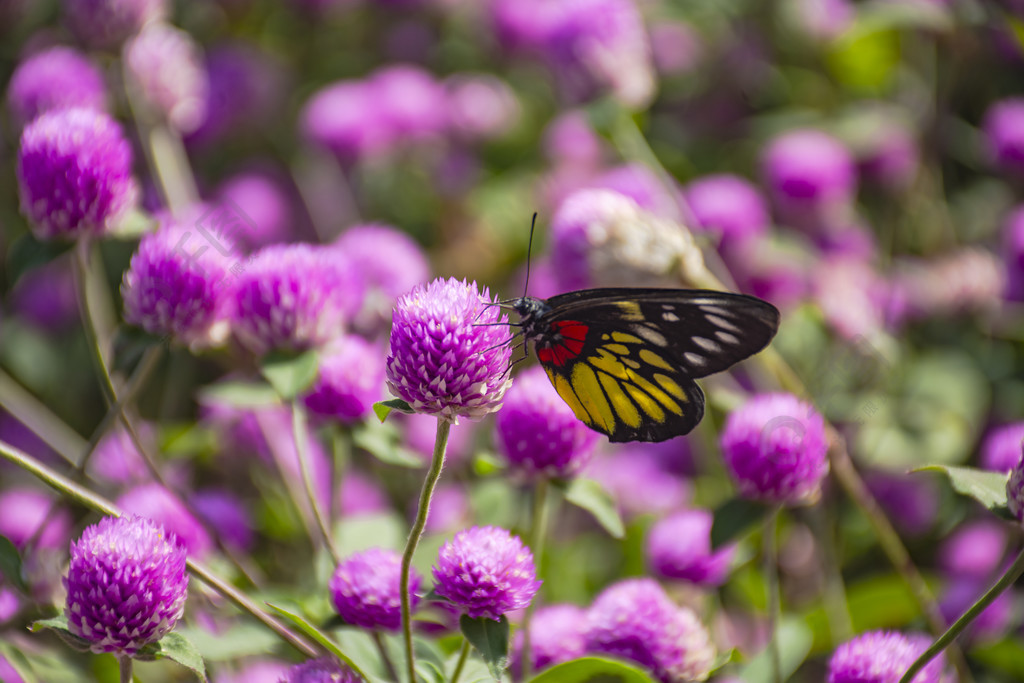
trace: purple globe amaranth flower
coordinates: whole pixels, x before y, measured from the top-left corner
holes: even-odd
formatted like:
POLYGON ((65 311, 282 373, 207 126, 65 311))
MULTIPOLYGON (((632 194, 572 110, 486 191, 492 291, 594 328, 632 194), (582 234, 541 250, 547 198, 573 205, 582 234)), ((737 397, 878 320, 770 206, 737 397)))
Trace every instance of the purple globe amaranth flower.
POLYGON ((1006 289, 1007 280, 1004 265, 995 254, 983 248, 967 246, 927 260, 904 260, 896 264, 892 278, 893 284, 905 299, 904 315, 912 319, 951 315, 974 311, 991 311, 997 307, 1006 289))
POLYGON ((375 479, 350 468, 344 472, 337 493, 337 508, 342 518, 347 517, 384 512, 389 509, 389 501, 375 479))
POLYGON ((545 156, 551 163, 557 166, 571 165, 596 170, 601 164, 604 153, 602 141, 590 123, 585 112, 578 110, 571 110, 556 117, 546 127, 543 136, 543 148, 545 156))
POLYGON ((920 536, 930 531, 939 517, 941 497, 934 481, 927 478, 919 478, 907 477, 904 473, 873 472, 865 474, 864 479, 871 493, 899 531, 909 536, 920 536))
MULTIPOLYGON (((432 456, 436 440, 437 422, 436 418, 428 414, 401 414, 394 417, 402 432, 403 444, 429 462, 432 456)), ((447 462, 452 463, 464 461, 470 455, 473 446, 474 424, 464 423, 451 425, 445 457, 447 462)))
POLYGON ((813 129, 799 129, 781 135, 773 139, 762 153, 761 169, 764 180, 783 220, 799 228, 814 232, 827 231, 839 223, 845 222, 850 213, 857 186, 856 168, 851 153, 842 143, 825 132, 813 129))
POLYGON ((304 106, 300 115, 300 127, 305 138, 330 151, 343 163, 351 164, 364 159, 375 157, 388 151, 394 143, 395 131, 379 113, 374 91, 367 82, 350 80, 333 83, 317 91, 304 106))
POLYGON ((769 233, 765 235, 755 236, 739 244, 728 255, 729 264, 742 292, 752 294, 766 300, 783 309, 798 305, 807 298, 810 287, 810 274, 819 255, 804 242, 789 236, 769 233))
POLYGON ((712 667, 716 653, 708 632, 691 609, 677 606, 654 580, 647 578, 631 578, 611 585, 599 594, 588 611, 585 639, 587 653, 605 654, 635 662, 648 669, 663 683, 681 683, 685 681, 704 680, 712 667))
POLYGON ((938 550, 938 564, 949 576, 984 580, 990 577, 1000 565, 1006 553, 1009 540, 1005 524, 997 520, 984 518, 961 525, 943 541, 938 550))
POLYGON ((640 208, 662 217, 670 219, 679 215, 679 204, 677 199, 662 180, 646 165, 639 163, 629 163, 605 171, 588 183, 588 187, 612 190, 634 200, 640 208))
POLYGON ((685 201, 694 221, 694 229, 719 235, 719 248, 726 252, 736 244, 752 237, 765 234, 770 226, 770 218, 765 201, 755 186, 744 178, 728 174, 707 175, 691 182, 685 189, 685 201))
POLYGON ((668 578, 685 580, 703 586, 720 586, 726 581, 735 552, 735 545, 729 545, 712 552, 711 545, 711 529, 713 517, 710 511, 699 509, 677 511, 657 521, 651 528, 647 537, 646 548, 648 563, 656 574, 668 578))
POLYGON ((665 468, 664 462, 641 444, 634 443, 618 447, 618 451, 610 456, 600 456, 592 460, 584 474, 598 481, 611 493, 622 513, 628 517, 650 514, 661 515, 678 508, 689 500, 690 488, 685 480, 665 468))
POLYGON ((132 153, 119 125, 104 112, 72 107, 43 113, 23 130, 18 154, 17 171, 22 212, 29 218, 35 236, 40 239, 73 238, 100 235, 114 226, 135 203, 138 189, 131 175, 132 153))
POLYGON ((41 113, 57 109, 80 107, 90 109, 103 110, 107 109, 107 94, 102 72, 85 56, 71 48, 58 46, 40 52, 29 57, 19 64, 12 75, 7 92, 8 105, 14 125, 21 128, 41 113))
MULTIPOLYGON (((541 607, 534 613, 529 625, 531 639, 531 666, 533 671, 538 672, 546 668, 584 656, 586 649, 584 636, 587 624, 587 611, 579 606, 568 604, 555 604, 541 607)), ((522 667, 522 649, 524 637, 521 630, 515 634, 510 660, 512 670, 518 680, 522 667)))
POLYGON ((1002 170, 1018 175, 1024 173, 1024 98, 1014 97, 997 101, 988 108, 982 123, 987 153, 991 161, 1002 170))
MULTIPOLYGON (((395 551, 378 548, 371 549, 349 556, 338 565, 329 582, 331 598, 337 612, 346 623, 366 629, 397 632, 401 627, 401 608, 400 585, 402 556, 395 551)), ((420 598, 417 594, 421 581, 419 574, 413 570, 410 576, 410 589, 411 609, 415 610, 420 598)))
POLYGON ((247 659, 245 666, 235 672, 229 673, 219 672, 213 683, 279 683, 286 674, 290 667, 287 663, 273 659, 247 659))
POLYGON ((687 22, 675 20, 663 20, 650 27, 650 38, 653 61, 660 75, 671 77, 682 76, 694 72, 700 64, 705 53, 705 47, 700 36, 693 26, 687 22))
POLYGON ((69 258, 62 257, 26 272, 18 279, 11 293, 11 308, 17 316, 40 329, 53 334, 60 334, 79 321, 79 313, 73 271, 69 258))
POLYGON ((364 683, 363 679, 346 666, 331 657, 323 657, 318 659, 308 660, 303 663, 295 665, 288 669, 280 679, 280 683, 364 683))
POLYGON ((720 436, 720 444, 725 462, 741 496, 785 505, 798 505, 815 501, 820 494, 821 484, 829 469, 827 454, 828 446, 822 416, 810 405, 790 394, 776 393, 758 395, 728 416, 720 436))
POLYGON ((33 542, 36 548, 50 549, 59 547, 66 543, 71 531, 71 518, 66 508, 60 506, 54 507, 53 497, 35 489, 18 487, 0 491, 0 534, 10 540, 17 549, 24 549, 29 542, 33 542))
POLYGON ((221 240, 212 240, 192 226, 174 222, 165 222, 158 230, 143 237, 124 276, 121 287, 126 321, 141 327, 151 334, 171 337, 183 344, 200 346, 215 345, 226 340, 230 329, 230 287, 232 268, 240 260, 231 247, 221 240))
POLYGON ((117 518, 107 517, 85 529, 78 541, 71 544, 71 558, 64 584, 67 594, 64 612, 71 632, 89 642, 91 652, 133 655, 147 644, 157 641, 172 630, 183 613, 187 592, 186 551, 163 528, 149 520, 130 515, 117 518))
POLYGON ((420 67, 410 64, 394 64, 376 70, 369 76, 368 83, 377 108, 377 115, 383 118, 398 140, 406 142, 417 142, 437 137, 445 132, 449 124, 448 101, 444 87, 432 74, 420 67))
POLYGON ((291 241, 294 236, 294 209, 291 196, 275 175, 258 171, 250 171, 234 175, 218 186, 214 194, 216 198, 210 202, 215 205, 221 205, 232 213, 241 213, 245 229, 235 230, 231 236, 242 250, 251 252, 267 245, 291 241))
POLYGON ((811 272, 812 293, 814 300, 830 327, 847 340, 876 338, 886 325, 886 307, 890 294, 890 286, 867 260, 859 257, 838 255, 822 259, 811 272))
POLYGON ((685 273, 704 272, 703 259, 690 234, 677 223, 642 209, 634 200, 620 193, 604 189, 584 189, 572 194, 562 202, 551 221, 551 261, 562 287, 567 290, 598 286, 664 286, 671 281, 678 282, 680 268, 685 273))
POLYGON ((560 3, 545 0, 493 0, 489 3, 491 24, 498 40, 506 50, 541 53, 552 31, 558 23, 561 12, 560 3))
MULTIPOLYGON (((919 644, 901 633, 892 631, 871 631, 858 636, 836 648, 829 662, 827 683, 897 683, 929 643, 919 644)), ((913 683, 940 683, 943 665, 942 659, 936 658, 913 679, 913 683)))
POLYGON ((364 286, 353 265, 329 247, 303 244, 270 245, 256 253, 239 276, 234 288, 234 332, 241 342, 255 353, 261 354, 274 349, 299 350, 322 346, 341 335, 345 323, 357 313, 363 302, 364 286))
POLYGON ((116 501, 117 506, 126 512, 146 518, 161 526, 173 535, 191 557, 201 558, 213 548, 213 542, 206 530, 178 498, 161 485, 154 483, 142 484, 123 493, 116 501))
POLYGON ((201 49, 188 33, 167 24, 153 22, 127 43, 124 56, 126 72, 147 107, 181 132, 189 132, 198 128, 205 116, 209 86, 208 76, 202 61, 201 49))
POLYGON ((1007 280, 1006 297, 1013 301, 1024 301, 1024 204, 1016 206, 1004 222, 1002 233, 1002 250, 1006 271, 1007 280))
POLYGON ((514 126, 520 115, 520 106, 514 90, 504 81, 491 75, 480 73, 461 73, 445 80, 446 97, 451 111, 449 116, 452 132, 462 139, 473 141, 487 140, 499 137, 514 126))
POLYGON ((1019 522, 1024 523, 1024 453, 1010 472, 1006 486, 1007 496, 1007 504, 1010 512, 1019 522))
POLYGON ((163 19, 168 13, 167 0, 63 0, 65 16, 72 31, 81 42, 93 48, 116 50, 125 41, 149 23, 163 19))
POLYGON ((511 382, 508 373, 511 352, 507 319, 492 302, 489 291, 480 292, 475 282, 438 279, 424 286, 418 286, 398 300, 393 312, 389 354, 386 366, 387 384, 393 394, 409 403, 415 411, 430 414, 453 421, 461 415, 476 420, 498 409, 511 382))
POLYGON ((231 492, 221 489, 205 489, 196 492, 190 498, 191 505, 198 515, 228 546, 245 552, 251 549, 255 540, 254 524, 250 513, 241 499, 231 492))
MULTIPOLYGON (((87 466, 88 475, 101 481, 119 484, 141 483, 151 476, 143 456, 139 452, 127 431, 122 428, 115 428, 108 432, 97 444, 87 466)), ((148 444, 155 445, 155 434, 149 422, 136 425, 137 434, 144 446, 148 444)))
MULTIPOLYGON (((425 533, 446 534, 458 529, 465 528, 471 520, 470 502, 465 491, 461 485, 453 485, 439 484, 435 490, 430 505, 425 529, 425 533)), ((415 517, 416 513, 416 501, 410 500, 410 518, 415 517)))
MULTIPOLYGON (((991 641, 999 639, 1008 630, 1015 611, 1014 592, 1005 590, 967 626, 966 635, 973 641, 991 641)), ((975 603, 989 587, 985 580, 959 578, 949 583, 943 592, 939 603, 942 614, 947 624, 951 625, 975 603)))
POLYGON ((903 113, 879 109, 863 115, 863 130, 857 130, 857 139, 853 145, 856 152, 859 173, 861 177, 890 192, 900 192, 909 188, 917 177, 920 161, 919 143, 912 124, 903 113))
POLYGON ((314 414, 348 423, 359 421, 371 412, 373 403, 381 399, 384 385, 384 355, 383 350, 355 335, 349 335, 335 341, 320 357, 318 378, 303 399, 306 407, 314 414))
POLYGON ((984 469, 997 472, 1009 472, 1020 461, 1022 452, 1024 448, 1024 421, 1001 426, 990 431, 983 443, 981 449, 981 464, 984 469))
POLYGON ((451 602, 472 618, 485 618, 497 620, 510 612, 528 607, 542 583, 537 580, 532 552, 516 537, 498 526, 471 527, 459 532, 441 547, 437 562, 434 566, 435 593, 451 602))
POLYGON ((535 366, 518 374, 495 421, 496 442, 500 451, 513 468, 521 470, 528 474, 560 479, 573 476, 589 461, 599 436, 580 421, 554 388, 542 368, 535 366))

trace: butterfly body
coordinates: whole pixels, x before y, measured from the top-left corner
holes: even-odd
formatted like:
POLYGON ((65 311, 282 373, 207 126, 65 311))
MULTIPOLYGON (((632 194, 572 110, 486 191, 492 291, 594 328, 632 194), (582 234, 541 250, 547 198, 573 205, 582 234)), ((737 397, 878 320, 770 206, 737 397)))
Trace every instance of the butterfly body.
POLYGON ((573 291, 544 300, 524 296, 509 303, 520 316, 520 325, 526 339, 534 343, 536 355, 558 393, 586 425, 607 435, 611 441, 662 441, 690 432, 704 416, 704 395, 694 379, 719 372, 766 347, 778 329, 779 313, 771 304, 750 296, 705 290, 614 288, 573 291))

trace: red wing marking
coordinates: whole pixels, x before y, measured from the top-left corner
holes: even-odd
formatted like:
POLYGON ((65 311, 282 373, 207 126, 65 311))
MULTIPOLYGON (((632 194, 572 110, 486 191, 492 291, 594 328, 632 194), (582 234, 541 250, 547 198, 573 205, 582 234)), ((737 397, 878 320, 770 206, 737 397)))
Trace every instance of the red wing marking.
POLYGON ((540 361, 544 363, 552 363, 557 366, 561 366, 576 356, 582 351, 589 326, 577 321, 556 321, 551 324, 553 334, 561 335, 562 341, 549 347, 538 349, 537 354, 540 361))

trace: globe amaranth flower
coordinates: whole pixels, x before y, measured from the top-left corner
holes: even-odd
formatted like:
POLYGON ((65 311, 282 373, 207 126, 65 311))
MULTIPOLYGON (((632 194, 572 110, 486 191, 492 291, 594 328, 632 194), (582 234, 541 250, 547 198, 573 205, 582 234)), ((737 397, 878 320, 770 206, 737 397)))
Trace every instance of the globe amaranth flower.
POLYGON ((343 333, 345 322, 353 317, 362 305, 365 287, 351 264, 334 250, 327 247, 303 244, 270 245, 257 252, 239 275, 234 288, 234 332, 242 343, 255 353, 260 354, 274 349, 287 350, 303 350, 324 345, 343 333))
POLYGON ((725 253, 736 244, 752 237, 766 233, 770 225, 770 218, 764 199, 752 183, 738 176, 726 174, 704 176, 693 181, 685 188, 685 202, 694 222, 694 230, 716 234, 720 241, 719 246, 725 253))
POLYGON ((647 537, 646 550, 649 565, 656 574, 668 578, 685 580, 701 586, 718 586, 723 584, 727 578, 735 550, 735 545, 725 546, 713 552, 711 546, 711 529, 713 517, 709 511, 701 509, 690 509, 675 512, 657 521, 651 528, 647 537))
POLYGON ((981 449, 981 465, 987 470, 998 472, 1009 472, 1019 461, 1024 450, 1024 421, 1001 426, 990 431, 983 443, 981 449))
POLYGON ((445 132, 449 124, 449 103, 443 86, 430 72, 411 64, 394 64, 378 69, 370 75, 368 81, 378 112, 393 132, 396 140, 408 143, 428 140, 445 132))
POLYGON ((865 473, 864 480, 875 499, 899 531, 909 536, 920 536, 931 530, 939 516, 940 495, 935 481, 924 477, 916 478, 908 477, 902 472, 893 473, 877 471, 865 473))
POLYGON ((500 451, 513 468, 521 470, 528 474, 554 478, 571 477, 590 460, 599 435, 581 422, 558 394, 542 368, 535 366, 518 374, 495 420, 496 443, 500 451))
POLYGON ((513 127, 520 115, 520 106, 514 90, 499 78, 484 73, 463 73, 447 78, 444 84, 450 109, 450 126, 453 133, 466 140, 475 141, 497 138, 513 127))
POLYGON ((590 123, 585 113, 579 110, 571 110, 555 117, 544 129, 542 147, 546 158, 555 166, 574 166, 586 169, 596 169, 601 165, 604 152, 602 141, 590 123))
POLYGON ((280 679, 280 683, 364 683, 364 679, 332 657, 322 657, 295 665, 288 669, 280 679))
POLYGON ((330 151, 344 164, 351 164, 363 159, 375 157, 390 150, 394 142, 395 132, 378 113, 373 90, 367 82, 359 80, 345 80, 328 85, 316 92, 304 106, 300 114, 300 127, 306 139, 330 151))
POLYGON ((650 27, 650 38, 653 61, 660 75, 671 77, 693 73, 700 65, 706 53, 705 45, 695 27, 688 22, 676 20, 663 20, 650 27))
POLYGON ((306 406, 313 414, 347 423, 358 421, 370 413, 373 403, 381 399, 384 383, 384 355, 381 349, 355 335, 347 335, 331 344, 320 357, 318 377, 303 399, 306 406))
POLYGON ((294 209, 290 195, 277 177, 269 173, 258 171, 247 171, 228 178, 216 189, 212 203, 216 205, 225 205, 229 210, 241 212, 245 218, 246 229, 236 231, 232 236, 239 247, 246 252, 251 252, 267 245, 291 241, 294 236, 294 209))
POLYGON ((165 488, 157 483, 146 483, 135 487, 122 494, 116 501, 117 506, 125 511, 151 520, 172 534, 176 542, 182 544, 190 557, 202 557, 212 549, 213 542, 206 530, 179 499, 165 488))
POLYGON ((495 620, 510 612, 527 607, 539 589, 541 582, 537 580, 532 552, 517 537, 498 527, 486 526, 467 529, 459 532, 441 547, 437 562, 434 566, 435 593, 457 606, 471 618, 487 618, 495 620))
MULTIPOLYGON (((890 631, 871 631, 858 636, 836 648, 829 662, 827 683, 897 683, 928 644, 915 641, 898 632, 890 631)), ((936 658, 913 679, 913 683, 938 683, 941 677, 943 665, 941 658, 936 658)))
POLYGON ((634 200, 640 208, 655 215, 670 219, 679 216, 679 203, 674 188, 670 189, 649 167, 641 163, 628 163, 606 170, 587 183, 587 187, 611 190, 634 200))
POLYGON ((892 280, 904 299, 904 313, 907 317, 918 319, 933 316, 947 316, 966 312, 994 310, 1006 290, 1007 280, 1003 266, 998 257, 987 249, 976 247, 962 247, 930 259, 905 259, 897 262, 892 280))
POLYGON ((724 459, 741 496, 773 503, 796 505, 814 501, 820 494, 821 483, 828 472, 827 447, 823 418, 813 407, 790 394, 778 393, 756 396, 728 416, 720 437, 720 443, 724 459))
POLYGON ((244 666, 236 671, 229 672, 219 671, 215 683, 279 683, 291 667, 286 663, 280 660, 265 658, 246 658, 244 666))
POLYGON ((715 659, 715 650, 708 632, 691 609, 676 605, 653 579, 646 578, 624 579, 606 588, 595 600, 588 611, 585 638, 586 652, 614 656, 635 662, 649 670, 663 683, 677 683, 706 679, 715 659))
POLYGON ((210 233, 201 231, 194 226, 171 221, 164 223, 157 232, 145 235, 132 258, 121 285, 125 319, 154 335, 169 336, 186 345, 213 345, 226 340, 230 327, 230 284, 233 280, 232 269, 242 260, 224 240, 209 237, 210 233))
MULTIPOLYGON (((138 450, 128 432, 122 428, 115 428, 110 431, 99 441, 90 458, 87 467, 88 474, 100 481, 118 484, 139 483, 147 479, 151 476, 143 456, 138 450)), ((143 444, 155 444, 156 437, 151 424, 143 422, 136 425, 136 432, 143 444)))
MULTIPOLYGON (((349 556, 338 565, 329 582, 331 598, 337 612, 346 623, 368 629, 398 632, 401 627, 401 601, 400 590, 401 568, 401 555, 395 551, 378 548, 371 549, 349 556)), ((411 609, 415 610, 420 598, 417 594, 421 581, 419 574, 413 570, 410 576, 410 587, 411 609)))
POLYGON ((155 23, 149 25, 127 43, 124 56, 126 71, 146 106, 181 132, 188 132, 196 129, 202 122, 205 115, 209 84, 200 48, 187 32, 163 23, 155 23))
POLYGON ((219 538, 228 546, 245 552, 251 549, 255 540, 254 524, 250 513, 241 499, 229 491, 222 489, 203 489, 190 496, 191 506, 208 527, 215 530, 219 538))
POLYGON ((163 19, 168 13, 167 0, 63 0, 65 16, 72 31, 81 42, 93 48, 108 49, 117 49, 123 42, 143 28, 146 24, 163 19))
POLYGON ((678 282, 680 268, 685 275, 704 273, 703 259, 689 232, 678 224, 641 208, 635 200, 620 193, 605 189, 584 189, 573 193, 562 202, 551 221, 551 261, 562 287, 567 290, 598 286, 664 286, 669 282, 678 282))
POLYGON ((24 129, 18 154, 17 171, 22 212, 29 218, 36 238, 49 239, 99 235, 114 226, 135 203, 138 190, 131 175, 132 153, 119 125, 102 111, 72 107, 43 113, 24 129))
POLYGON ((1012 515, 1019 521, 1024 523, 1024 453, 1010 472, 1006 486, 1007 496, 1007 505, 1012 515))
POLYGON ((633 443, 618 447, 617 452, 607 456, 599 456, 592 460, 585 473, 587 477, 597 480, 610 492, 624 515, 630 517, 648 514, 661 515, 684 505, 690 497, 690 489, 686 480, 666 468, 661 460, 646 448, 646 444, 633 443))
POLYGON ((133 655, 142 647, 161 638, 173 629, 184 610, 188 583, 185 548, 157 523, 132 515, 115 518, 108 517, 85 529, 78 541, 72 543, 69 568, 64 583, 67 593, 65 612, 71 632, 89 642, 91 652, 133 655))
POLYGON ((481 294, 476 284, 452 279, 438 279, 424 286, 418 286, 398 300, 393 312, 389 354, 386 366, 387 384, 393 394, 409 403, 415 411, 430 414, 453 421, 461 415, 475 420, 498 409, 511 382, 508 373, 511 351, 507 319, 493 303, 487 288, 481 294))
MULTIPOLYGON (((398 414, 395 419, 402 433, 402 444, 423 458, 428 463, 432 457, 436 439, 437 421, 431 414, 398 414)), ((445 456, 446 462, 453 463, 464 461, 471 455, 476 425, 466 422, 451 425, 445 456)))
POLYGON ((11 293, 10 309, 21 319, 38 328, 56 336, 66 331, 72 326, 78 324, 79 314, 73 271, 70 258, 60 257, 39 267, 26 272, 17 280, 11 293))
POLYGON ((367 514, 373 514, 389 510, 390 505, 386 495, 375 479, 352 468, 347 468, 338 487, 336 507, 343 518, 367 514))
POLYGON ((76 107, 100 110, 105 110, 107 106, 107 94, 102 73, 88 58, 72 48, 58 46, 41 51, 29 57, 19 64, 12 75, 7 92, 8 106, 15 125, 20 128, 42 113, 50 110, 76 107))
POLYGON ((38 490, 20 487, 0 491, 0 534, 10 540, 16 548, 23 549, 30 542, 34 543, 35 547, 47 549, 60 547, 67 542, 71 529, 71 518, 66 508, 55 505, 52 497, 38 490))
MULTIPOLYGON (((587 623, 587 613, 585 609, 571 604, 556 604, 544 606, 536 610, 529 622, 531 666, 533 671, 538 672, 549 667, 584 656, 586 651, 584 636, 587 623)), ((524 638, 522 629, 515 634, 510 661, 512 670, 518 680, 522 667, 522 649, 524 638)))
MULTIPOLYGON (((470 502, 462 485, 452 484, 439 484, 435 490, 431 502, 426 523, 425 532, 429 534, 446 534, 458 529, 464 528, 471 520, 470 502)), ((409 513, 410 519, 415 517, 417 510, 416 500, 410 500, 409 513)))
POLYGON ((990 106, 985 115, 982 125, 988 155, 994 164, 1003 170, 1016 174, 1024 173, 1024 132, 1021 127, 1024 123, 1024 98, 1014 97, 997 101, 990 106))
POLYGON ((983 518, 960 525, 943 541, 938 550, 938 563, 945 573, 953 577, 983 580, 991 576, 997 568, 1005 555, 1009 541, 1005 524, 994 519, 983 518))

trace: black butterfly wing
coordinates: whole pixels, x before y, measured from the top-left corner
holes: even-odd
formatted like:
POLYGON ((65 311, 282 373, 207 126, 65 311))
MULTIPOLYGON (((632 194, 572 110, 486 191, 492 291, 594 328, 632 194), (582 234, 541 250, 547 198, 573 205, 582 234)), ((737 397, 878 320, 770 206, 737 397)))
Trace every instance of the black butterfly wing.
POLYGON ((721 371, 765 347, 778 327, 778 310, 755 297, 710 291, 613 288, 578 291, 556 296, 546 301, 550 309, 538 320, 540 328, 557 332, 562 341, 546 348, 538 347, 538 356, 555 388, 580 419, 594 429, 605 433, 611 441, 661 441, 690 432, 703 417, 705 397, 693 379, 721 371))

